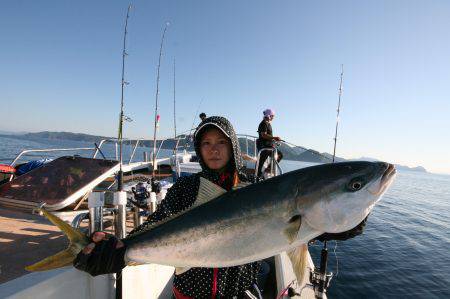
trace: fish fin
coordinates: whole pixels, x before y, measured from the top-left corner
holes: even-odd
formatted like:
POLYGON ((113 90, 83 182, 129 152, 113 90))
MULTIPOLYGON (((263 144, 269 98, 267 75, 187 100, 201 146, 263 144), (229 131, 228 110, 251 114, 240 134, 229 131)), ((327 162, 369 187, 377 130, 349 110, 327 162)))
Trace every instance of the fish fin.
POLYGON ((302 223, 300 215, 296 215, 290 220, 287 226, 283 231, 283 233, 287 238, 290 244, 291 244, 297 239, 298 233, 300 229, 302 223))
POLYGON ((287 252, 288 257, 290 258, 293 269, 297 279, 297 282, 299 286, 303 286, 305 282, 305 278, 307 277, 306 273, 308 264, 308 245, 306 244, 302 244, 302 245, 287 252))
POLYGON ((194 204, 194 206, 198 206, 210 201, 211 200, 227 192, 226 190, 217 185, 202 177, 200 177, 200 182, 199 189, 197 197, 197 199, 194 204))
POLYGON ((176 267, 175 269, 175 273, 176 275, 180 275, 186 272, 192 268, 188 267, 176 267))
POLYGON ((235 190, 246 187, 252 184, 248 182, 241 182, 239 183, 231 189, 235 190))
POLYGON ((89 239, 82 232, 71 226, 55 215, 43 209, 39 210, 42 212, 44 216, 60 229, 68 238, 70 243, 67 249, 56 254, 48 257, 32 265, 25 267, 26 271, 44 271, 58 268, 66 266, 72 263, 77 254, 89 243, 89 239))
POLYGON ((318 236, 324 233, 322 232, 317 230, 310 226, 307 221, 304 220, 301 225, 297 235, 296 238, 301 241, 306 243, 318 236))
POLYGON ((45 271, 55 269, 66 266, 71 265, 76 256, 70 248, 61 251, 54 255, 48 257, 32 265, 25 267, 25 270, 32 272, 39 271, 45 271))

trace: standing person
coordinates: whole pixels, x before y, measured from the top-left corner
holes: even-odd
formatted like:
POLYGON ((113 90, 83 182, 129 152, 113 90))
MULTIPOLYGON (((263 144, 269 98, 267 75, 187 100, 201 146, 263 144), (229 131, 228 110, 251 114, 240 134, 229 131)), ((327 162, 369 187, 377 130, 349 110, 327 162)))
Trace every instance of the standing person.
MULTIPOLYGON (((260 177, 261 175, 261 170, 264 163, 269 156, 271 156, 272 152, 271 150, 264 150, 262 149, 273 149, 274 145, 274 141, 281 141, 281 137, 273 136, 273 133, 271 123, 275 116, 275 111, 269 108, 263 111, 263 119, 260 123, 258 127, 258 133, 259 137, 256 142, 258 152, 261 150, 263 150, 261 153, 258 167, 257 176, 260 177)), ((281 151, 277 150, 278 155, 277 160, 279 163, 283 156, 281 151)))
MULTIPOLYGON (((248 181, 242 170, 243 166, 238 140, 231 124, 228 120, 222 117, 213 116, 202 121, 194 134, 194 145, 202 170, 201 172, 187 177, 182 177, 169 189, 165 198, 160 204, 155 212, 151 214, 145 223, 131 232, 130 236, 152 227, 156 223, 179 213, 193 205, 196 199, 200 183, 200 177, 205 178, 229 191, 240 182, 248 181)), ((258 293, 255 288, 260 265, 259 261, 244 265, 224 268, 193 268, 181 274, 175 274, 173 282, 173 293, 175 298, 231 298, 246 298, 246 292, 258 293)), ((126 248, 127 238, 121 241, 112 236, 107 236, 102 232, 93 233, 92 242, 80 252, 74 262, 74 267, 94 275, 117 272, 124 267, 124 256, 126 248)))

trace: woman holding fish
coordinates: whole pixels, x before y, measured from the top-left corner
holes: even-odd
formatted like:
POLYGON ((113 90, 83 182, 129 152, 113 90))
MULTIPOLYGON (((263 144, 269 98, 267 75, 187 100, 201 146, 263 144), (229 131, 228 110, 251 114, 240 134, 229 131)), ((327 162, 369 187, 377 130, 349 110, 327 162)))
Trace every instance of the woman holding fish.
MULTIPOLYGON (((231 124, 228 120, 222 117, 213 116, 205 119, 201 122, 194 134, 194 145, 202 169, 200 173, 187 177, 179 178, 175 184, 169 190, 165 198, 160 204, 158 208, 148 219, 145 223, 131 232, 129 237, 150 229, 153 225, 188 209, 195 204, 200 184, 200 176, 229 191, 241 182, 249 181, 243 171, 243 164, 238 140, 231 124)), ((258 262, 254 262, 238 266, 222 268, 194 268, 177 270, 173 282, 173 293, 176 298, 198 298, 207 297, 211 298, 230 297, 244 298, 248 292, 256 292, 256 280, 260 266, 258 262)), ((127 245, 127 239, 120 241, 113 236, 100 232, 93 234, 91 243, 80 252, 74 262, 74 267, 87 272, 94 276, 102 274, 119 272, 125 265, 124 257, 127 245)))

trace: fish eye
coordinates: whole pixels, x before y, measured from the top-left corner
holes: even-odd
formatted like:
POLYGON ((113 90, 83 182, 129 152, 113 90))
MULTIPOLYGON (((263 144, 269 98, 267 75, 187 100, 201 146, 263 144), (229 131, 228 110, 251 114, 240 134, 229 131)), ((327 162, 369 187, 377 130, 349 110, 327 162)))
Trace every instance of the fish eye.
POLYGON ((364 185, 364 180, 361 178, 354 178, 356 179, 352 179, 347 186, 347 189, 352 192, 354 192, 360 190, 364 185))

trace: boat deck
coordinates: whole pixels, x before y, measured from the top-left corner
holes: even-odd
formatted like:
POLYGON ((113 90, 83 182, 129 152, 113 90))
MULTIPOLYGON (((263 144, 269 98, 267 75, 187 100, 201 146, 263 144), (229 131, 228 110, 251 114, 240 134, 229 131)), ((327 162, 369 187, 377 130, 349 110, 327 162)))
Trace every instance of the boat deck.
MULTIPOLYGON (((58 252, 67 248, 68 244, 68 240, 61 231, 44 217, 39 215, 31 214, 29 210, 19 210, 7 208, 0 206, 0 284, 29 273, 24 267, 30 265, 58 252)), ((127 230, 131 231, 133 227, 132 219, 128 219, 127 224, 127 230)), ((69 214, 69 218, 73 218, 76 215, 69 211, 62 213, 69 214)), ((82 227, 87 225, 87 223, 82 223, 82 227)))
POLYGON ((68 242, 61 231, 42 216, 30 214, 29 212, 7 209, 0 207, 0 284, 28 273, 24 267, 38 261, 67 247, 68 242))

